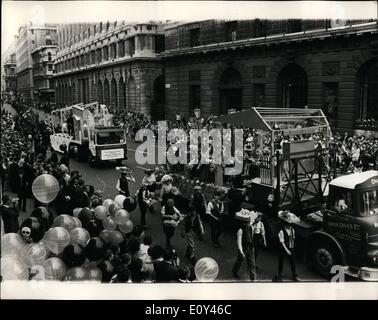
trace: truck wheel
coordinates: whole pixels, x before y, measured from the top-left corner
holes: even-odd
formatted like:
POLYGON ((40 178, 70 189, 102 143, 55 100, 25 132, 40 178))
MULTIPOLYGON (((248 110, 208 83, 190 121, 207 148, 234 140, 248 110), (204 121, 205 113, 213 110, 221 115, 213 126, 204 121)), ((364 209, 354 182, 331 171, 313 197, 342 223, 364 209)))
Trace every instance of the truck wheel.
POLYGON ((312 265, 314 270, 322 276, 328 279, 331 275, 330 271, 333 266, 340 264, 339 256, 336 251, 331 244, 323 241, 316 244, 312 251, 312 265))
POLYGON ((88 161, 90 167, 95 167, 96 163, 96 159, 95 158, 91 153, 92 152, 89 152, 88 161))

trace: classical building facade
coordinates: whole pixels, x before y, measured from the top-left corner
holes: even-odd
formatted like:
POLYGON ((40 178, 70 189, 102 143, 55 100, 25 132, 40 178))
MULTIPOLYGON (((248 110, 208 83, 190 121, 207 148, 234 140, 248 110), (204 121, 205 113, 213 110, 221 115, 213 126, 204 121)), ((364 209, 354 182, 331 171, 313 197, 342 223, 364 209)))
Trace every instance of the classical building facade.
POLYGON ((52 45, 48 46, 42 46, 36 49, 32 52, 33 74, 34 90, 35 96, 39 102, 44 103, 49 103, 54 101, 55 91, 52 78, 53 76, 54 61, 56 57, 57 49, 57 45, 52 45))
POLYGON ((16 66, 16 60, 15 53, 13 53, 6 57, 6 58, 3 64, 3 72, 4 72, 2 76, 4 82, 4 86, 3 91, 10 93, 12 92, 13 93, 17 91, 17 87, 16 66))
POLYGON ((275 107, 322 108, 334 122, 334 126, 341 128, 352 128, 354 121, 359 118, 377 118, 377 21, 350 21, 296 20, 274 21, 251 20, 239 21, 220 21, 211 20, 184 24, 165 28, 165 51, 159 55, 164 61, 165 87, 164 96, 160 99, 165 102, 165 115, 172 118, 177 114, 193 116, 193 109, 200 108, 203 115, 225 114, 229 108, 244 109, 255 106, 275 107))
POLYGON ((156 55, 164 50, 164 35, 162 25, 156 24, 127 24, 123 22, 108 22, 95 24, 69 24, 60 26, 58 30, 58 44, 59 48, 55 62, 55 81, 56 99, 58 104, 71 104, 98 101, 111 107, 150 114, 154 112, 154 90, 164 91, 163 72, 162 60, 156 55))
POLYGON ((27 99, 32 100, 35 98, 33 68, 32 52, 38 48, 44 46, 57 46, 57 30, 56 26, 47 24, 43 25, 34 25, 30 23, 30 24, 20 27, 16 39, 16 63, 17 83, 18 93, 27 99))

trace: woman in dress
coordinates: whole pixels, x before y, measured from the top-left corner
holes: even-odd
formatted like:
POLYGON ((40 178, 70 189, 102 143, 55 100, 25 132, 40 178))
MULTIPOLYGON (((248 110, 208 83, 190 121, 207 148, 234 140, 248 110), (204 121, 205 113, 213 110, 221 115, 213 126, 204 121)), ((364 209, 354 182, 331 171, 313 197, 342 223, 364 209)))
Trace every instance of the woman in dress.
POLYGON ((166 243, 167 249, 171 249, 171 244, 170 239, 174 236, 175 230, 178 224, 178 223, 181 219, 181 215, 179 211, 174 205, 174 200, 170 198, 162 208, 161 212, 163 221, 163 230, 166 236, 166 243))

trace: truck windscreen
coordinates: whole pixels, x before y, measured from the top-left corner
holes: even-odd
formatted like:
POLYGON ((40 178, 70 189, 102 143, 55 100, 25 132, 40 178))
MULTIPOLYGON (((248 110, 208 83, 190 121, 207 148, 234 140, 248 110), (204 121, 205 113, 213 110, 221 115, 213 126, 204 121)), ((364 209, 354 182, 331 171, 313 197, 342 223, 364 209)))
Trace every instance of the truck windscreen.
POLYGON ((114 131, 112 132, 97 132, 97 145, 114 144, 124 143, 124 133, 121 131, 114 131))
POLYGON ((360 210, 361 216, 366 216, 377 215, 378 213, 378 207, 377 190, 369 190, 371 191, 359 192, 360 210))

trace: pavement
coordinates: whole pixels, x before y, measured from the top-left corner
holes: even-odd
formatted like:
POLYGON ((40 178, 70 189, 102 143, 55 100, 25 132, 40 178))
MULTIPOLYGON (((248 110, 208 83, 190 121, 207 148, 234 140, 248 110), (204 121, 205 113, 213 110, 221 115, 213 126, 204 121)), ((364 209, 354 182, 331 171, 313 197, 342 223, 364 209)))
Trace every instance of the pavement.
MULTIPOLYGON (((217 281, 232 281, 232 268, 235 261, 237 252, 236 235, 231 232, 226 232, 222 234, 220 238, 221 248, 215 248, 212 244, 210 237, 210 230, 209 225, 205 224, 205 235, 203 241, 196 240, 196 250, 195 254, 197 259, 204 257, 211 257, 216 260, 219 266, 219 275, 217 281)), ((88 163, 81 163, 71 158, 70 165, 70 169, 80 171, 85 182, 103 190, 103 199, 113 199, 117 194, 115 187, 120 174, 112 164, 90 167, 88 163)), ((257 261, 258 271, 258 281, 264 281, 271 282, 277 273, 278 263, 278 256, 276 252, 262 251, 259 256, 257 261)), ((129 184, 131 194, 135 194, 144 175, 144 168, 154 168, 154 165, 141 165, 136 162, 135 157, 138 145, 133 141, 128 141, 128 159, 123 162, 134 171, 132 173, 137 182, 129 184)), ((153 245, 160 244, 165 246, 165 238, 162 227, 162 220, 160 214, 160 207, 158 203, 153 214, 147 212, 146 217, 148 228, 146 232, 152 236, 153 241, 153 245)), ((303 257, 297 257, 297 272, 301 281, 316 282, 325 280, 313 272, 303 260, 303 257)), ((189 263, 184 256, 186 248, 186 240, 181 234, 182 226, 179 226, 172 240, 173 245, 181 259, 181 263, 189 263)), ((239 273, 240 277, 240 281, 249 281, 249 275, 244 261, 239 273)), ((27 218, 33 209, 32 205, 33 201, 30 198, 27 205, 27 213, 21 213, 20 222, 27 218)), ((140 223, 140 215, 138 208, 129 214, 134 224, 140 223)), ((284 272, 285 276, 284 281, 290 281, 290 270, 288 262, 286 260, 284 272)), ((4 108, 14 113, 11 106, 4 104, 4 108)))

